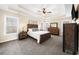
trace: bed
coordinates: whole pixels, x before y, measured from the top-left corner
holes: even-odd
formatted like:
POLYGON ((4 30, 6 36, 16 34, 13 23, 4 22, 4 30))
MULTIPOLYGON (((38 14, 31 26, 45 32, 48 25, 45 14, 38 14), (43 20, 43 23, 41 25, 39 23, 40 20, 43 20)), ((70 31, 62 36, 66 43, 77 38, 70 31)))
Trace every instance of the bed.
POLYGON ((51 39, 51 35, 49 31, 38 30, 37 27, 38 29, 38 25, 36 24, 29 24, 27 25, 28 33, 27 31, 28 36, 32 38, 37 40, 37 43, 41 43, 49 39, 50 37, 51 39))

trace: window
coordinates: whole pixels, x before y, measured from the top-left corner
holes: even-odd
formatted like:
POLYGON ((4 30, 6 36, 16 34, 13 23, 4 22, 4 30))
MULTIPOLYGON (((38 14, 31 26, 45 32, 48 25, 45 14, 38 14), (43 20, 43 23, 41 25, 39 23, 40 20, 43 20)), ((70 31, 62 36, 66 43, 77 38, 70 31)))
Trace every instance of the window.
POLYGON ((17 34, 18 32, 18 18, 17 17, 9 16, 5 16, 4 19, 4 34, 17 34))

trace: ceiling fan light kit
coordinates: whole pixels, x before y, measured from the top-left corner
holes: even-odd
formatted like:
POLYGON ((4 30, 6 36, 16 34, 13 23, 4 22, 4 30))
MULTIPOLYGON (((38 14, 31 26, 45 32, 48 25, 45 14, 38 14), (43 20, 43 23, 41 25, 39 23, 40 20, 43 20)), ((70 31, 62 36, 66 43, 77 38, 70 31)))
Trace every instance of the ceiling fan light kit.
POLYGON ((46 11, 46 8, 43 8, 42 11, 38 11, 40 12, 44 13, 42 14, 53 13, 50 11, 46 11))

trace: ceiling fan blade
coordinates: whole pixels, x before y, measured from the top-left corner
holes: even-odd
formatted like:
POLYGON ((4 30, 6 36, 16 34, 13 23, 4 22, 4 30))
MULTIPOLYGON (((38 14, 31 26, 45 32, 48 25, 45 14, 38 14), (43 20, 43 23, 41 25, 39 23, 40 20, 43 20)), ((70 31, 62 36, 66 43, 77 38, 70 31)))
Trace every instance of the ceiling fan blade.
POLYGON ((43 12, 39 10, 38 10, 38 12, 43 12))
POLYGON ((53 13, 51 12, 46 12, 49 13, 53 13))

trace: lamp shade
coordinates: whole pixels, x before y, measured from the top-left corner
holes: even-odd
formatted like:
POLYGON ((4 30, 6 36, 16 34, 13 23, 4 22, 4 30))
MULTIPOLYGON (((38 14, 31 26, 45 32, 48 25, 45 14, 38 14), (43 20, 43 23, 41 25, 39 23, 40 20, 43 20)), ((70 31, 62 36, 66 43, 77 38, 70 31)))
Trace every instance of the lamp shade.
POLYGON ((71 12, 72 20, 76 17, 75 13, 75 9, 74 4, 72 4, 72 8, 71 12))
POLYGON ((72 21, 75 17, 75 21, 78 17, 78 10, 75 11, 75 8, 73 3, 72 6, 72 10, 71 11, 72 21))

